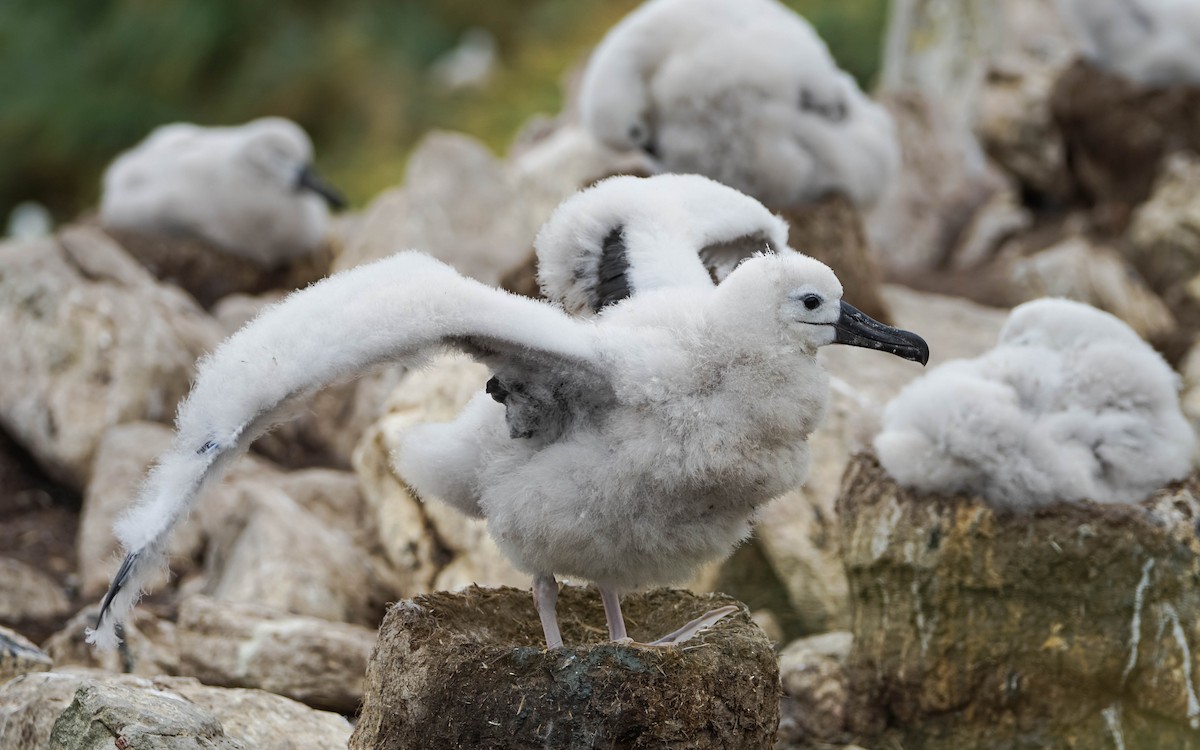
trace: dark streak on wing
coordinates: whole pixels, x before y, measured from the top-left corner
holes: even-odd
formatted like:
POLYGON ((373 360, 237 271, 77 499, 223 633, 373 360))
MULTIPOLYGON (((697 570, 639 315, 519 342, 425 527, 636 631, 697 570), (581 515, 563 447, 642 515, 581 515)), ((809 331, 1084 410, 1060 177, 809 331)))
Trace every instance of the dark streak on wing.
POLYGON ((629 283, 628 275, 629 265, 623 227, 618 225, 603 239, 600 257, 596 270, 597 280, 592 292, 591 306, 596 313, 606 306, 620 301, 630 296, 632 292, 629 283))
POLYGON ((139 552, 135 551, 128 554, 122 563, 111 584, 102 602, 99 614, 97 618, 97 628, 103 620, 114 597, 120 592, 128 578, 133 566, 136 562, 139 556, 139 552))

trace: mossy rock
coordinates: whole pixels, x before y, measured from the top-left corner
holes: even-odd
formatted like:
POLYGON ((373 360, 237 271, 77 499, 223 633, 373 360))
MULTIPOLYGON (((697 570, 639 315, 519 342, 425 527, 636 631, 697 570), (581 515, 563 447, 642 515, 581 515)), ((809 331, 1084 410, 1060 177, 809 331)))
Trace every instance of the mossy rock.
POLYGON ((1175 484, 1136 504, 1059 503, 1026 513, 996 511, 977 497, 924 495, 898 486, 871 455, 859 455, 848 467, 838 508, 853 610, 853 645, 848 664, 852 688, 851 722, 865 745, 954 750, 1038 748, 1200 748, 1200 537, 1200 476, 1175 484))
MULTIPOLYGON (((599 595, 595 590, 568 586, 559 594, 558 613, 566 648, 547 651, 530 591, 511 588, 486 589, 474 587, 458 593, 435 593, 396 604, 385 617, 368 671, 364 707, 349 746, 354 750, 395 750, 427 747, 450 748, 772 748, 779 717, 780 686, 777 660, 765 635, 751 621, 745 607, 678 647, 656 648, 609 642, 599 595)), ((652 641, 711 609, 736 602, 728 596, 662 589, 624 597, 622 603, 631 638, 652 641)))

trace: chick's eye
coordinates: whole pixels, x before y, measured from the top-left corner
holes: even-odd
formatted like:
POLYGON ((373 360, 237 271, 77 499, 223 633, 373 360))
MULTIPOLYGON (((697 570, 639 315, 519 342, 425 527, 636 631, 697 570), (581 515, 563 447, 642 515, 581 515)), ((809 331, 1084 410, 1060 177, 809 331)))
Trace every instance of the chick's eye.
POLYGON ((638 125, 635 124, 630 126, 628 130, 628 135, 631 141, 635 143, 641 143, 644 137, 643 129, 638 125))
POLYGON ((822 304, 822 300, 817 294, 810 294, 803 297, 802 301, 807 310, 814 310, 822 304))

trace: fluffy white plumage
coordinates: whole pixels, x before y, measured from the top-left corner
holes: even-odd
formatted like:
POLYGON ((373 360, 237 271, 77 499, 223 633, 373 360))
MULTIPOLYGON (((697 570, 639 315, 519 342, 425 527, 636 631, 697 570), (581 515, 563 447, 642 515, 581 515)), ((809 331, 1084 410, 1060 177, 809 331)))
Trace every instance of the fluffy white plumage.
POLYGON ((616 149, 642 148, 654 154, 666 171, 704 174, 743 191, 772 206, 788 206, 817 199, 830 192, 841 191, 863 207, 875 203, 899 168, 899 146, 891 116, 865 96, 851 77, 839 69, 826 46, 807 21, 774 0, 650 0, 613 27, 594 52, 581 83, 581 107, 584 123, 598 139, 616 149))
POLYGON ((667 174, 649 180, 626 176, 609 179, 605 189, 579 192, 563 203, 541 229, 535 241, 538 260, 538 277, 543 294, 574 314, 597 312, 604 306, 644 290, 681 286, 708 286, 725 278, 740 261, 762 252, 790 253, 787 224, 755 200, 727 186, 701 176, 667 174))
POLYGON ((283 118, 262 118, 238 127, 203 127, 182 123, 158 127, 145 140, 113 161, 104 175, 100 212, 102 222, 108 226, 160 233, 182 233, 204 238, 232 255, 247 258, 267 268, 310 253, 324 242, 330 224, 327 204, 341 206, 341 198, 311 172, 312 144, 302 128, 283 118))
POLYGON ((1058 7, 1069 28, 1082 46, 1085 55, 1099 66, 1139 83, 1156 86, 1182 83, 1200 85, 1200 3, 1195 0, 1058 0, 1058 7))
POLYGON ((1137 502, 1169 482, 1190 474, 1195 436, 1179 408, 1177 376, 1157 353, 1120 319, 1084 304, 1060 299, 1041 299, 1015 308, 1001 333, 996 347, 978 358, 947 363, 906 386, 886 408, 875 447, 883 467, 902 484, 927 492, 979 494, 1000 508, 1026 509, 1062 500, 1090 500, 1106 503, 1137 502))
MULTIPOLYGON (((327 278, 268 309, 202 362, 193 390, 179 412, 176 444, 151 473, 134 508, 116 526, 127 554, 89 640, 105 648, 116 644, 115 626, 125 618, 147 580, 162 563, 168 532, 225 465, 301 400, 323 386, 387 360, 416 365, 430 352, 460 348, 491 367, 495 377, 454 423, 415 428, 394 458, 403 476, 424 496, 439 498, 467 514, 487 518, 490 532, 515 564, 533 574, 544 626, 554 610, 545 583, 557 572, 596 582, 619 620, 616 590, 682 578, 704 561, 727 554, 747 533, 757 507, 803 481, 809 456, 805 438, 821 421, 827 395, 826 376, 814 357, 817 346, 838 342, 870 346, 924 362, 929 353, 920 337, 877 324, 840 301, 841 286, 827 266, 794 252, 747 259, 718 286, 708 277, 643 289, 592 317, 573 317, 554 305, 514 296, 472 281, 427 256, 410 251, 327 278)), ((620 202, 605 198, 643 181, 676 198, 659 202, 682 213, 663 217, 684 228, 714 208, 712 191, 734 193, 703 178, 613 178, 590 189, 601 206, 620 202)), ((774 221, 759 205, 735 237, 774 221)), ((577 217, 593 200, 582 197, 559 208, 577 217)), ((669 248, 670 236, 630 235, 669 248)), ((684 268, 700 265, 698 247, 680 261, 684 268)), ((651 258, 650 249, 632 247, 628 259, 651 258)), ((555 645, 556 626, 546 626, 548 643, 555 645)))

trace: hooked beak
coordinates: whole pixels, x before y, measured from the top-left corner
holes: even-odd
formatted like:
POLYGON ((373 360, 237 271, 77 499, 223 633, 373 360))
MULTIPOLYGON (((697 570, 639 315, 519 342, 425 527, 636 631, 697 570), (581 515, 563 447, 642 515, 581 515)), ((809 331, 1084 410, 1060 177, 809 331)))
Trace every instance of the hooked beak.
POLYGON ((911 332, 885 325, 873 319, 842 300, 840 317, 834 325, 835 331, 834 343, 846 344, 883 351, 925 365, 929 357, 929 349, 927 343, 919 336, 911 332))
POLYGON ((311 165, 306 164, 297 175, 295 186, 296 190, 306 189, 315 193, 326 201, 330 208, 337 210, 344 209, 347 204, 342 194, 316 174, 311 165))

